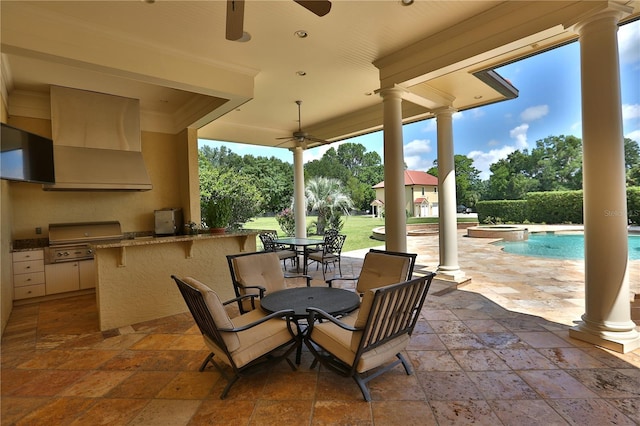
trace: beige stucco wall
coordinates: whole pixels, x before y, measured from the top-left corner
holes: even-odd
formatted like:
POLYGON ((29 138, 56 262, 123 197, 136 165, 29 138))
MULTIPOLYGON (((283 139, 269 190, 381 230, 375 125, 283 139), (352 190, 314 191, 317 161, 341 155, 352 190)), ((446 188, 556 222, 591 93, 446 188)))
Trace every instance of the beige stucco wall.
MULTIPOLYGON (((11 215, 10 188, 8 182, 4 180, 0 180, 0 334, 3 333, 12 310, 13 289, 12 282, 12 263, 10 250, 11 234, 11 215)), ((6 123, 7 119, 6 107, 4 97, 0 98, 0 121, 6 123)))
POLYGON ((98 248, 96 256, 97 275, 99 280, 97 285, 100 330, 107 330, 185 312, 187 308, 171 275, 180 277, 191 276, 203 282, 216 291, 223 301, 235 297, 225 254, 256 250, 256 241, 255 234, 241 237, 227 236, 200 237, 190 241, 173 242, 170 237, 166 243, 133 245, 123 248, 98 248))
MULTIPOLYGON (((69 222, 119 220, 124 232, 154 231, 154 210, 169 207, 182 207, 181 191, 185 188, 181 183, 181 174, 187 174, 186 166, 181 159, 180 150, 185 144, 178 136, 159 133, 142 132, 142 150, 145 163, 153 186, 153 190, 142 192, 73 192, 43 191, 40 184, 10 182, 13 218, 12 225, 12 239, 36 238, 35 227, 41 227, 45 238, 48 231, 48 224, 69 222)), ((17 120, 10 119, 10 124, 27 130, 46 135, 42 131, 42 121, 47 122, 50 133, 50 124, 47 120, 23 119, 17 120)), ((186 133, 180 136, 185 137, 186 133)))
MULTIPOLYGON (((10 242, 16 239, 27 239, 47 236, 49 224, 66 222, 120 220, 124 232, 154 231, 154 210, 169 207, 183 208, 186 220, 191 220, 193 214, 199 222, 199 211, 192 212, 193 208, 199 208, 197 180, 197 132, 186 130, 176 135, 143 131, 141 136, 143 157, 154 189, 144 192, 55 192, 43 191, 41 184, 1 181, 1 219, 2 243, 0 247, 2 266, 0 289, 0 307, 3 330, 8 319, 13 300, 10 242), (36 227, 42 228, 42 235, 36 235, 36 227), (195 178, 195 185, 190 181, 195 178)), ((9 124, 45 136, 51 137, 51 121, 47 120, 13 116, 7 118, 3 104, 3 118, 9 124)))

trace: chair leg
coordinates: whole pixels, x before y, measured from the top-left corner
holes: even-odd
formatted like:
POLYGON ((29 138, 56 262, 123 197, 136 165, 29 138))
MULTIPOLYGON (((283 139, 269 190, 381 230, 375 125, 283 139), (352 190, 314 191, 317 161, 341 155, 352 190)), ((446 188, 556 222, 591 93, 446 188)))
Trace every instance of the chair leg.
POLYGON ((399 358, 404 368, 407 375, 411 375, 412 374, 412 370, 411 366, 404 357, 401 353, 396 354, 396 355, 398 359, 399 358))
POLYGON ((211 361, 214 355, 214 354, 212 351, 205 359, 201 365, 199 369, 200 372, 202 372, 210 361, 211 361))
POLYGON ((220 399, 224 399, 227 395, 232 385, 241 377, 236 374, 236 375, 228 380, 228 382, 220 396, 220 399))
POLYGON ((370 393, 365 381, 356 373, 353 377, 356 382, 358 385, 365 400, 366 401, 370 403, 371 399, 370 393))

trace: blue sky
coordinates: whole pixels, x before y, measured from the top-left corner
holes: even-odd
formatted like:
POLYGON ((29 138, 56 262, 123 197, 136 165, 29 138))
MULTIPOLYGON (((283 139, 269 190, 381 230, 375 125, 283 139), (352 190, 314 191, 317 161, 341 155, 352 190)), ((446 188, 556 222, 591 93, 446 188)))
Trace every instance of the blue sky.
MULTIPOLYGON (((499 74, 510 81, 519 91, 519 98, 453 114, 454 153, 471 157, 483 180, 489 178, 489 166, 514 151, 534 148, 537 141, 550 136, 573 135, 581 138, 580 71, 579 44, 575 42, 497 69, 499 74)), ((623 111, 624 135, 640 143, 640 20, 621 27, 618 33, 623 111)), ((437 139, 435 118, 403 126, 404 158, 409 169, 425 171, 431 167, 436 157, 437 139)), ((292 154, 287 150, 221 142, 200 141, 214 147, 224 145, 240 155, 273 156, 292 163, 292 154)), ((370 151, 377 151, 382 158, 383 135, 381 131, 343 141, 363 144, 370 151)), ((320 158, 329 147, 338 147, 340 142, 304 151, 304 162, 320 158)))

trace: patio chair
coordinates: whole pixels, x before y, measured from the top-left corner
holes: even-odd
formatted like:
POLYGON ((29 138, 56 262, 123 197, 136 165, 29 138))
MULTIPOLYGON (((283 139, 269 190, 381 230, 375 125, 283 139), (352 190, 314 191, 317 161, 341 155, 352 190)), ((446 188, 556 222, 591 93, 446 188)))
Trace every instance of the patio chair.
POLYGON ((434 275, 430 273, 423 277, 366 291, 358 315, 353 325, 345 323, 318 308, 309 308, 308 328, 305 334, 304 342, 315 358, 312 369, 318 361, 324 366, 344 376, 353 378, 358 385, 365 400, 370 402, 371 398, 367 384, 368 382, 401 363, 407 375, 412 373, 412 368, 401 353, 407 346, 423 305, 434 275))
POLYGON ((289 259, 293 266, 297 266, 298 258, 298 253, 294 250, 287 246, 276 244, 275 241, 278 237, 276 231, 267 231, 259 233, 259 237, 263 246, 263 250, 268 252, 270 251, 274 252, 278 255, 279 259, 283 261, 283 267, 286 267, 286 260, 289 259))
MULTIPOLYGON (((283 310, 267 315, 258 309, 231 319, 228 315, 224 306, 237 300, 235 299, 222 303, 217 294, 206 285, 191 277, 181 279, 172 275, 191 313, 203 336, 204 342, 211 351, 198 370, 202 372, 209 362, 214 366, 227 381, 219 398, 224 399, 234 383, 249 372, 268 362, 277 362, 285 359, 295 372, 296 367, 288 358, 289 354, 301 346, 301 341, 298 335, 298 324, 292 316, 294 310, 283 310), (233 371, 233 376, 229 376, 228 371, 214 360, 216 356, 233 371), (280 350, 284 352, 277 355, 280 350)), ((242 297, 254 299, 255 295, 247 295, 242 297)))
POLYGON ((251 252, 231 255, 226 255, 232 282, 236 296, 239 297, 249 294, 258 295, 258 301, 253 299, 249 300, 244 299, 238 301, 238 306, 241 313, 245 313, 255 308, 259 301, 266 293, 281 290, 286 288, 286 280, 301 278, 305 278, 307 287, 310 286, 311 277, 307 275, 285 275, 280 265, 278 255, 274 252, 251 252))
POLYGON ((347 235, 330 233, 324 235, 323 242, 322 251, 312 252, 308 254, 308 259, 317 262, 317 268, 322 265, 323 278, 324 278, 329 264, 335 264, 337 261, 340 276, 342 275, 341 268, 341 252, 347 235))
POLYGON ((365 255, 360 275, 352 278, 339 277, 326 280, 329 287, 333 286, 334 281, 356 281, 356 291, 362 295, 366 290, 412 279, 413 270, 415 265, 417 254, 371 249, 365 255))

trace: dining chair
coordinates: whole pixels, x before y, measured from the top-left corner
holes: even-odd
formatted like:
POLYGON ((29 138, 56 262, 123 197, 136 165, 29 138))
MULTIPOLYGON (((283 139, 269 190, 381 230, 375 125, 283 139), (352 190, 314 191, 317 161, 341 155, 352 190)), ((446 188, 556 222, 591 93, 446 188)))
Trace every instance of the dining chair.
MULTIPOLYGON (((295 372, 296 368, 288 357, 294 350, 300 347, 301 343, 298 333, 299 328, 291 310, 282 310, 267 315, 260 310, 254 310, 231 319, 225 309, 225 305, 236 302, 237 298, 222 303, 216 292, 198 280, 188 277, 182 279, 172 275, 195 321, 203 336, 204 341, 210 352, 201 365, 198 371, 203 371, 210 362, 228 382, 219 397, 224 400, 235 381, 268 362, 278 362, 284 359, 295 372), (222 362, 232 369, 233 375, 229 375, 228 370, 214 360, 216 356, 222 362)), ((253 299, 257 296, 252 294, 240 297, 253 299)))
POLYGON ((325 277, 329 264, 338 264, 339 275, 342 276, 341 267, 341 254, 342 248, 346 239, 346 235, 329 233, 324 235, 323 241, 322 250, 317 252, 312 252, 308 254, 308 259, 317 263, 317 268, 322 264, 323 279, 325 277))
POLYGON ((308 327, 303 338, 304 342, 314 356, 313 369, 318 361, 325 367, 341 375, 353 378, 358 385, 365 400, 372 401, 367 383, 401 363, 407 375, 412 374, 411 366, 401 353, 408 345, 434 275, 430 273, 422 277, 366 291, 354 324, 346 323, 322 310, 315 308, 309 308, 308 327))
POLYGON ((228 262, 229 270, 236 297, 252 294, 257 295, 259 299, 243 300, 238 302, 238 306, 241 313, 247 312, 259 305, 259 301, 265 294, 287 288, 287 282, 296 279, 304 279, 307 287, 310 287, 311 277, 307 275, 298 274, 294 275, 288 274, 285 275, 280 265, 280 260, 278 256, 275 252, 250 252, 246 253, 235 254, 226 256, 228 262))
POLYGON ((370 249, 365 255, 361 270, 360 275, 356 277, 336 277, 326 280, 327 284, 332 287, 336 281, 356 281, 356 291, 362 295, 366 290, 404 281, 411 279, 415 265, 417 254, 374 249, 370 249))
POLYGON ((278 237, 276 231, 264 231, 259 234, 259 237, 263 246, 263 250, 268 252, 270 251, 274 252, 278 255, 279 259, 283 261, 283 266, 287 267, 286 266, 286 260, 288 259, 291 261, 292 265, 297 267, 298 257, 298 253, 290 248, 290 247, 275 243, 278 237))

